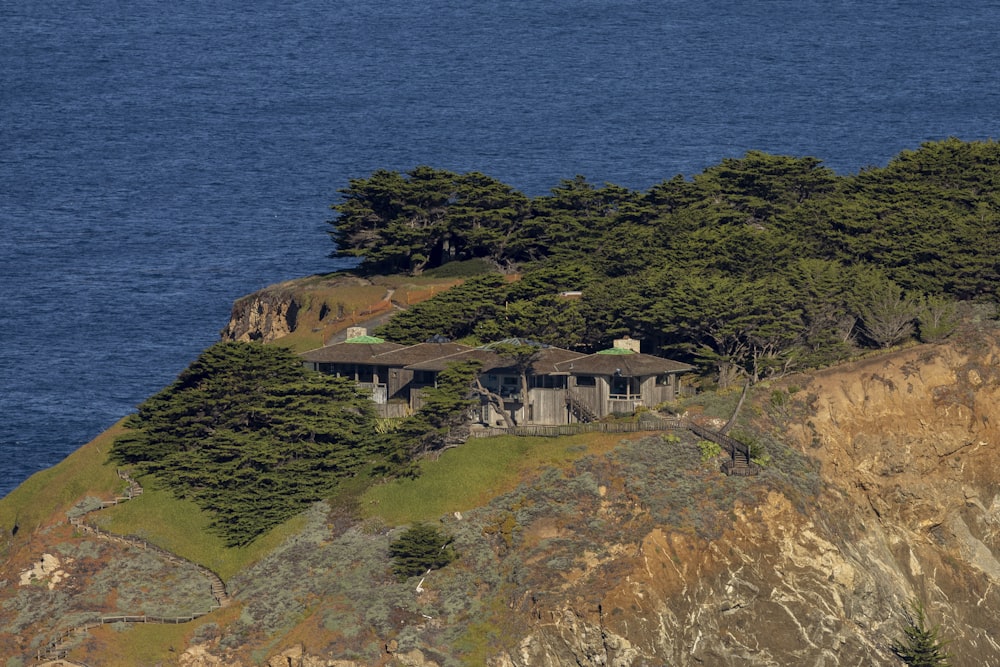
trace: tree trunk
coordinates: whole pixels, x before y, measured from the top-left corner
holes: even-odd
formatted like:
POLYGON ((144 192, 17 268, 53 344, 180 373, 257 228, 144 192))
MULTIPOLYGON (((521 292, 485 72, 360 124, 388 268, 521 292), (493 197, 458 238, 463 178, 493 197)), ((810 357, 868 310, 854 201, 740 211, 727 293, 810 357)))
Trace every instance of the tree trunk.
POLYGON ((515 424, 507 413, 504 404, 502 397, 490 391, 484 387, 478 377, 475 380, 476 384, 475 391, 480 395, 485 396, 489 402, 494 408, 504 421, 506 429, 512 428, 515 424))
POLYGON ((736 422, 738 416, 747 396, 751 383, 750 379, 747 379, 736 407, 735 407, 734 412, 729 420, 719 432, 724 435, 728 433, 728 432, 736 422))

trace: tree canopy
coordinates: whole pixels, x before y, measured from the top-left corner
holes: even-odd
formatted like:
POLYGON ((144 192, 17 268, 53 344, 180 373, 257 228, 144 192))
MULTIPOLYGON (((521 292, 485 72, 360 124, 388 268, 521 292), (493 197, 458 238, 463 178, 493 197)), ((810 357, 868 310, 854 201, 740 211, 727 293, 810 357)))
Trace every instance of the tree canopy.
POLYGON ((179 497, 189 497, 214 516, 213 525, 230 545, 242 545, 337 489, 339 482, 383 458, 374 434, 374 411, 370 400, 350 381, 307 371, 295 355, 281 348, 245 343, 219 343, 206 350, 168 387, 145 401, 128 421, 129 431, 114 442, 112 457, 119 462, 137 465, 141 471, 152 474, 179 497))
POLYGON ((599 349, 623 334, 642 340, 645 352, 668 352, 711 369, 724 384, 743 374, 755 380, 802 365, 830 363, 858 349, 890 346, 914 336, 937 341, 953 329, 958 302, 998 300, 1000 285, 1000 144, 946 139, 903 152, 885 166, 839 177, 815 158, 772 155, 755 151, 724 161, 689 179, 676 175, 641 193, 611 184, 595 185, 582 176, 563 180, 546 195, 530 198, 481 173, 456 174, 421 166, 405 174, 383 171, 349 182, 330 222, 337 255, 362 257, 360 271, 419 273, 457 259, 486 258, 499 274, 482 276, 396 316, 379 334, 401 342, 418 342, 436 334, 482 342, 523 336, 564 347, 599 349), (503 279, 499 273, 516 273, 519 280, 503 279), (563 292, 581 293, 580 298, 564 298, 563 292))

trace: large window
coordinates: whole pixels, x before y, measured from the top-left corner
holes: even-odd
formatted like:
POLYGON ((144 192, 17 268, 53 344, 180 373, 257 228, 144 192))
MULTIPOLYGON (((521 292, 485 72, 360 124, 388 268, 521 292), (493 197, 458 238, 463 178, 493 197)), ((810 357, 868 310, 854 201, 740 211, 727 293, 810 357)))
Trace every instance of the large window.
POLYGON ((529 376, 529 387, 534 388, 557 389, 561 389, 565 388, 565 376, 553 375, 542 375, 538 376, 529 376))
POLYGON ((611 389, 611 395, 617 397, 636 396, 640 393, 639 388, 639 383, 637 378, 633 378, 617 376, 612 378, 611 389))
POLYGON ((418 385, 433 385, 435 381, 435 371, 418 370, 414 371, 413 382, 418 385))

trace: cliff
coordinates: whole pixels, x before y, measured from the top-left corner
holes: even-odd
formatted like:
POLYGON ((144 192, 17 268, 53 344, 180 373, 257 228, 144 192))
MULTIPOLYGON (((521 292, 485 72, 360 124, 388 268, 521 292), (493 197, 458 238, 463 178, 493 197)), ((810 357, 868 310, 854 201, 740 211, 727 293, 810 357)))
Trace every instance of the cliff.
MULTIPOLYGON (((503 610, 489 612, 496 632, 510 632, 488 663, 495 666, 576 665, 900 665, 887 647, 898 638, 909 600, 920 599, 952 642, 955 665, 1000 663, 1000 648, 993 639, 1000 628, 997 527, 1000 515, 996 465, 1000 395, 997 339, 990 337, 961 345, 923 346, 783 381, 757 394, 752 412, 757 432, 775 433, 820 470, 815 495, 797 481, 768 476, 734 493, 735 480, 677 479, 656 460, 672 445, 652 437, 595 460, 579 462, 566 474, 526 483, 513 495, 493 503, 481 519, 476 513, 463 520, 476 524, 471 532, 489 536, 500 516, 511 516, 509 544, 496 538, 481 564, 500 576, 493 586, 503 600, 503 610), (698 498, 702 495, 722 494, 730 504, 698 498)), ((379 639, 395 651, 348 664, 449 664, 455 648, 442 644, 435 622, 418 616, 405 624, 411 633, 390 633, 379 639)), ((808 479, 812 466, 793 455, 783 460, 801 467, 790 474, 808 479)), ((327 651, 319 650, 314 664, 329 664, 327 651)), ((439 602, 423 600, 425 611, 439 610, 439 602)))
POLYGON ((220 333, 222 340, 269 343, 279 339, 298 350, 310 349, 329 343, 349 327, 361 324, 373 327, 385 321, 395 311, 419 302, 457 283, 457 279, 412 278, 397 276, 365 278, 343 273, 292 280, 266 287, 234 302, 228 324, 220 333))
MULTIPOLYGON (((1000 341, 995 330, 965 335, 947 344, 917 346, 755 388, 739 427, 767 464, 760 478, 726 478, 693 438, 677 434, 651 434, 622 441, 577 437, 531 447, 557 447, 560 454, 516 473, 516 482, 494 492, 483 486, 480 501, 437 516, 439 525, 454 536, 460 560, 419 580, 397 582, 389 572, 388 544, 399 531, 367 495, 358 509, 317 505, 294 536, 228 579, 233 604, 181 627, 160 661, 192 667, 254 665, 365 667, 380 665, 489 665, 496 667, 707 665, 899 665, 888 646, 900 636, 908 602, 919 598, 948 639, 955 664, 1000 664, 1000 560, 1000 472, 994 464, 1000 444, 1000 341)), ((52 627, 39 610, 74 600, 93 606, 111 574, 97 574, 97 559, 126 574, 129 554, 89 545, 88 538, 68 531, 57 514, 26 537, 15 536, 0 581, 0 645, 17 661, 52 627), (59 575, 23 584, 19 575, 46 554, 62 554, 59 575)), ((127 628, 99 630, 80 640, 71 656, 92 664, 131 664, 111 647, 129 644, 127 628)), ((159 606, 184 607, 157 588, 159 606)), ((489 442, 466 445, 485 460, 489 442)), ((709 397, 686 408, 710 413, 709 397)), ((478 484, 453 473, 445 484, 478 484)), ((453 450, 431 465, 451 466, 453 450)), ((430 480, 399 483, 398 493, 430 480)))

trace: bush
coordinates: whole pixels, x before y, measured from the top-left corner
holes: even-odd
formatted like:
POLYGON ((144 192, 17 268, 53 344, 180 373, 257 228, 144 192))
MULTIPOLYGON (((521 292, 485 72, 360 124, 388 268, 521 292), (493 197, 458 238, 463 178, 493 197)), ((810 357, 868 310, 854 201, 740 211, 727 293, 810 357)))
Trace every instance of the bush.
POLYGON ((432 569, 444 567, 458 557, 452 546, 453 538, 443 533, 435 527, 422 523, 417 523, 403 533, 391 543, 389 552, 394 562, 393 571, 400 580, 427 572, 432 569))
POLYGON ((700 440, 697 444, 701 452, 701 459, 703 463, 707 462, 722 454, 722 450, 721 446, 714 442, 706 440, 700 440))

